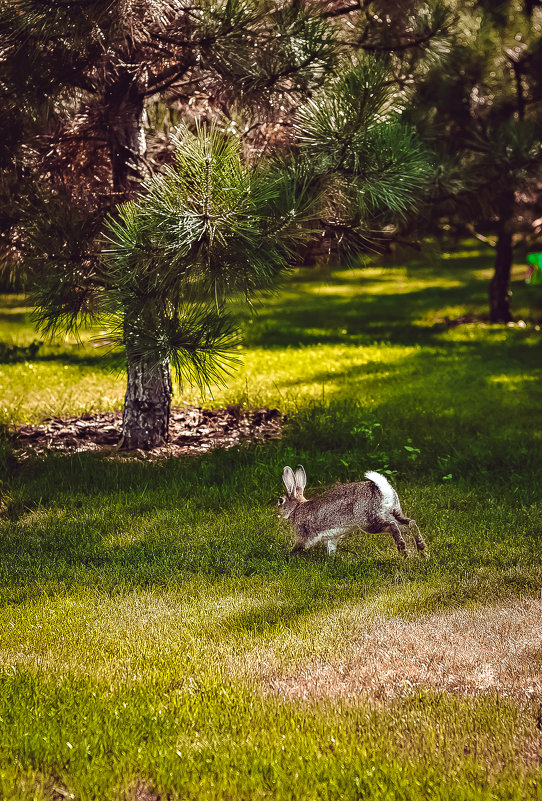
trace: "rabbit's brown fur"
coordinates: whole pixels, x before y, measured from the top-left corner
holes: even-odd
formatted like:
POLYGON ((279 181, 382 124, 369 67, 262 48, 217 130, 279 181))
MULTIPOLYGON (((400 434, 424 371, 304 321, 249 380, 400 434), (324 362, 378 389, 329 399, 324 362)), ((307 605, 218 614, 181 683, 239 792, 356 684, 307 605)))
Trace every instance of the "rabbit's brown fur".
POLYGON ((393 536, 399 552, 406 557, 406 545, 401 532, 401 525, 408 525, 414 536, 418 552, 422 555, 427 556, 427 547, 414 520, 403 515, 397 494, 384 476, 373 472, 366 473, 367 481, 339 485, 310 500, 306 500, 303 494, 306 482, 305 470, 301 467, 294 473, 290 467, 284 467, 283 478, 287 492, 279 501, 279 514, 293 523, 295 530, 294 552, 306 550, 322 542, 327 543, 328 553, 333 553, 342 537, 352 530, 361 529, 369 533, 389 531, 393 536))

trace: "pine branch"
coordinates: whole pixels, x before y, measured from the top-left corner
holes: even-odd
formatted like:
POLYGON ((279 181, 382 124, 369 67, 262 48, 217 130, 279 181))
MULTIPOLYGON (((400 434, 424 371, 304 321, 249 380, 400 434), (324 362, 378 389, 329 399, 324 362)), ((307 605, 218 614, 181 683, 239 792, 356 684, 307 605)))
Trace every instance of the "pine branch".
POLYGON ((154 94, 163 92, 184 76, 193 65, 192 63, 181 65, 176 65, 151 78, 149 82, 148 87, 145 92, 146 96, 151 96, 154 94))
POLYGON ((321 12, 321 16, 324 18, 335 18, 340 16, 344 16, 356 11, 359 11, 368 4, 367 0, 363 3, 359 1, 349 6, 344 6, 336 8, 321 12))

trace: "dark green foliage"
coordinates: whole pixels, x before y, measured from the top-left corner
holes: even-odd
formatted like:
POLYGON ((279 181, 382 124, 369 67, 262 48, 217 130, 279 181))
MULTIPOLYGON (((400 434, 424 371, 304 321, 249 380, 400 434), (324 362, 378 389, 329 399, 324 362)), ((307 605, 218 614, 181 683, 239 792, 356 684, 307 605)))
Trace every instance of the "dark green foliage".
POLYGON ((343 255, 352 255, 375 248, 383 241, 392 238, 406 221, 415 217, 430 174, 431 157, 412 127, 401 122, 401 114, 406 98, 391 81, 389 62, 369 55, 343 59, 337 75, 329 78, 307 103, 300 108, 295 117, 295 128, 301 152, 310 163, 326 201, 321 211, 320 223, 337 241, 343 255))
POLYGON ((186 128, 181 128, 173 140, 176 147, 175 166, 167 168, 146 185, 145 194, 139 201, 121 208, 118 222, 111 219, 105 255, 110 266, 109 275, 121 273, 151 297, 159 297, 163 300, 190 292, 195 296, 210 297, 220 303, 227 297, 238 293, 253 294, 255 290, 271 287, 283 268, 293 240, 300 237, 303 192, 297 193, 295 174, 271 173, 266 165, 260 162, 252 166, 243 163, 240 140, 234 135, 227 136, 214 127, 201 129, 194 135, 186 128))
POLYGON ((377 222, 382 225, 415 205, 415 194, 427 178, 427 157, 411 130, 394 121, 398 113, 391 103, 389 88, 384 86, 385 67, 371 58, 356 62, 344 78, 333 83, 298 113, 299 150, 290 161, 244 161, 239 137, 225 134, 215 127, 199 127, 194 135, 184 126, 174 135, 175 163, 146 183, 144 195, 120 208, 118 217, 108 219, 104 250, 105 289, 97 294, 98 307, 117 318, 117 337, 134 354, 153 357, 157 364, 171 360, 180 379, 195 378, 202 386, 221 375, 220 361, 236 342, 225 304, 241 294, 249 303, 258 291, 272 289, 291 263, 296 248, 310 240, 327 205, 324 196, 334 189, 333 208, 346 225, 356 220, 350 239, 363 231, 368 241, 375 238, 377 222), (331 137, 319 117, 348 118, 356 107, 355 125, 341 125, 331 137), (369 100, 373 86, 376 98, 369 100))
POLYGON ((469 2, 458 7, 458 22, 448 55, 429 69, 415 89, 407 117, 416 123, 421 135, 437 149, 439 166, 426 216, 426 229, 438 234, 442 221, 460 229, 474 230, 481 235, 495 235, 495 273, 490 292, 490 318, 494 323, 512 320, 508 302, 509 276, 514 244, 521 242, 526 249, 536 244, 540 229, 537 201, 542 183, 542 119, 540 101, 542 71, 538 68, 542 41, 540 30, 522 3, 515 2, 491 3, 469 2))
MULTIPOLYGON (((28 220, 12 213, 13 198, 32 199, 36 182, 49 185, 81 212, 103 220, 114 202, 133 196, 141 180, 168 157, 162 141, 144 122, 143 109, 149 98, 188 123, 201 112, 241 131, 249 147, 259 150, 263 144, 284 143, 283 133, 290 129, 294 109, 332 76, 345 73, 351 53, 362 51, 387 57, 387 83, 399 90, 443 50, 453 16, 441 1, 393 6, 391 15, 375 0, 358 9, 347 7, 328 10, 313 3, 263 3, 258 0, 226 0, 202 3, 192 12, 164 0, 148 4, 86 0, 69 3, 8 0, 0 3, 0 24, 8 48, 0 68, 4 113, 1 124, 2 162, 14 169, 0 188, 0 227, 5 235, 4 268, 23 274, 35 251, 26 252, 18 234, 28 220), (203 109, 190 108, 189 98, 197 96, 205 100, 203 109)), ((48 263, 55 263, 58 248, 52 228, 45 224, 38 251, 48 263)), ((77 225, 83 258, 93 244, 91 225, 78 226, 66 213, 65 226, 77 225)), ((74 280, 66 281, 78 296, 86 290, 80 285, 90 278, 84 268, 75 281, 78 265, 74 262, 74 280)), ((344 237, 345 221, 329 221, 333 235, 344 237)), ((390 182, 398 175, 386 168, 375 159, 375 169, 383 168, 390 182)), ((385 192, 383 201, 394 200, 393 193, 385 192)), ((369 244, 358 238, 358 248, 369 244)), ((60 240, 70 236, 61 231, 60 240)), ((42 223, 48 214, 36 218, 42 223)))
POLYGON ((31 302, 36 308, 34 318, 38 329, 51 338, 61 332, 76 332, 80 326, 92 319, 96 312, 96 292, 104 285, 98 259, 99 252, 96 243, 102 224, 102 213, 90 214, 87 208, 81 208, 65 194, 42 191, 38 188, 26 200, 26 205, 20 209, 24 234, 25 266, 31 274, 31 302))
POLYGON ((3 112, 0 124, 0 166, 4 167, 0 187, 0 268, 5 286, 38 283, 37 306, 65 308, 67 316, 78 308, 85 312, 85 297, 96 288, 96 276, 87 264, 94 254, 96 228, 117 203, 134 195, 143 179, 168 157, 163 141, 145 123, 144 108, 148 98, 160 97, 166 108, 177 103, 184 90, 168 91, 184 80, 229 116, 228 108, 250 108, 265 121, 271 113, 274 101, 291 103, 335 64, 338 46, 333 26, 301 3, 264 5, 257 0, 227 0, 203 3, 191 13, 182 5, 163 0, 150 3, 127 3, 122 0, 78 0, 73 3, 30 0, 1 0, 0 25, 3 47, 0 65, 0 91, 3 112), (58 280, 57 260, 61 260, 62 292, 44 285, 58 280), (63 247, 76 236, 79 247, 63 247), (41 213, 33 207, 42 204, 41 213))
POLYGON ((316 7, 295 2, 286 4, 266 4, 241 0, 229 1, 224 3, 206 5, 201 35, 202 53, 205 65, 212 68, 222 79, 221 93, 238 104, 250 103, 259 106, 268 104, 273 96, 279 97, 281 93, 296 94, 305 91, 332 69, 336 61, 339 44, 335 29, 320 16, 316 7))

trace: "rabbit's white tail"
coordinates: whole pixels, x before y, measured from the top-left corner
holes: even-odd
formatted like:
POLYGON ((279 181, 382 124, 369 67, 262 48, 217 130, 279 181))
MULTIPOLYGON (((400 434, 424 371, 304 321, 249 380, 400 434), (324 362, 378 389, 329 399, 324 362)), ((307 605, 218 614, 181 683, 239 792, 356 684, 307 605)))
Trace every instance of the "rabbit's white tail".
POLYGON ((395 505, 396 498, 394 489, 386 478, 382 475, 374 471, 367 471, 364 477, 376 484, 382 494, 385 507, 391 510, 395 505))

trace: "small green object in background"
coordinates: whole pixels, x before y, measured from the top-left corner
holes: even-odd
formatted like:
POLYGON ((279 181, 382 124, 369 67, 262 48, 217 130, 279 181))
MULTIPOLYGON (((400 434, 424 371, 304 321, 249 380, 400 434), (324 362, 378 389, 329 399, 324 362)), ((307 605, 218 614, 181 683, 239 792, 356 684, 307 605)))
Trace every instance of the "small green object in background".
POLYGON ((525 282, 530 285, 542 285, 542 252, 529 253, 526 258, 527 263, 529 266, 528 271, 528 275, 525 282))

